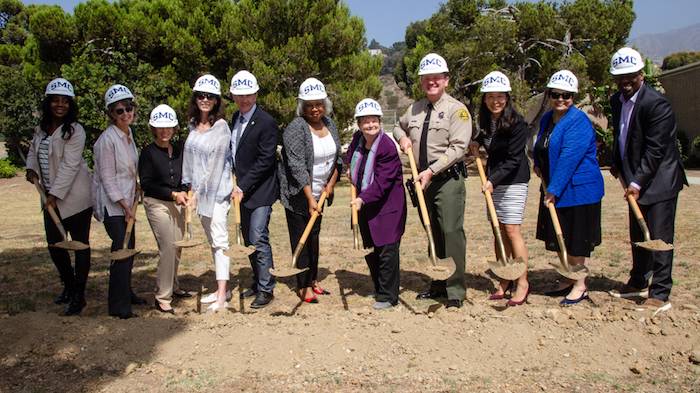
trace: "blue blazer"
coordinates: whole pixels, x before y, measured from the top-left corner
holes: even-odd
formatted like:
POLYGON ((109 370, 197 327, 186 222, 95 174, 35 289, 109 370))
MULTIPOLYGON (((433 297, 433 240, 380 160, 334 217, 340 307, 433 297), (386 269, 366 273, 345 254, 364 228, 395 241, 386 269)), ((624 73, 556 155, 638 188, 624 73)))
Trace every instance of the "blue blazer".
MULTIPOLYGON (((548 154, 549 160, 549 183, 546 191, 556 196, 556 207, 565 207, 597 203, 601 201, 604 194, 603 180, 597 160, 595 132, 587 115, 575 107, 571 107, 555 126, 550 137, 548 154)), ((553 112, 549 110, 541 120, 537 140, 542 136, 552 118, 553 112)), ((539 166, 536 159, 535 166, 539 166)))

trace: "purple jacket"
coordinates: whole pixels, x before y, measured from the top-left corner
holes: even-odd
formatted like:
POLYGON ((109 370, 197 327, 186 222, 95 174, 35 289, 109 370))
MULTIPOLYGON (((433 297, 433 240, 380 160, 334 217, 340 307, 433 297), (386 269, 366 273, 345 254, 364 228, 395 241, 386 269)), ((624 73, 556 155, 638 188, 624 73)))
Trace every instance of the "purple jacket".
MULTIPOLYGON (((407 211, 405 193, 403 185, 402 166, 395 144, 386 134, 382 133, 380 139, 375 158, 374 171, 374 180, 364 191, 360 192, 360 186, 355 184, 358 190, 358 195, 364 202, 360 214, 360 220, 364 220, 367 225, 360 225, 361 228, 368 225, 370 234, 362 233, 364 239, 369 234, 374 246, 382 246, 398 242, 404 233, 407 211)), ((364 143, 363 134, 359 131, 354 134, 347 153, 346 162, 349 164, 358 143, 364 143)))

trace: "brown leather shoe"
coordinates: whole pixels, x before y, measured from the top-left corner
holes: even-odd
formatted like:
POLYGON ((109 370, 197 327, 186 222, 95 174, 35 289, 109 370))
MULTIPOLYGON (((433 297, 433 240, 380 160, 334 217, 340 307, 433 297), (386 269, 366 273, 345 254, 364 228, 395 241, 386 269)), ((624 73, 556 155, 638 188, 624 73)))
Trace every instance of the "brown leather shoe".
POLYGON ((625 299, 634 298, 648 298, 649 295, 648 288, 637 288, 624 284, 621 288, 617 290, 613 290, 609 291, 610 295, 616 298, 621 298, 625 299))
POLYGON ((669 310, 673 307, 670 302, 654 298, 647 298, 636 307, 636 311, 649 311, 653 312, 653 316, 655 316, 659 313, 664 312, 669 310))

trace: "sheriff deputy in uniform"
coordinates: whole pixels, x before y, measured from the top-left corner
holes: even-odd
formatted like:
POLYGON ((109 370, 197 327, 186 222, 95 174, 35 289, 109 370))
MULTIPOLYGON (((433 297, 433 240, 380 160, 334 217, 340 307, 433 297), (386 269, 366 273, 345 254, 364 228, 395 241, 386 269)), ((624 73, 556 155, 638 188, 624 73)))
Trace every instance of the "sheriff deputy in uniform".
POLYGON ((464 278, 466 251, 466 239, 463 227, 466 193, 464 181, 466 170, 463 159, 472 130, 470 114, 463 104, 445 92, 449 82, 448 68, 445 60, 438 54, 430 53, 421 60, 419 68, 420 83, 426 97, 412 104, 401 118, 399 124, 392 133, 404 152, 413 149, 413 155, 417 157, 420 183, 424 190, 438 258, 452 257, 456 265, 456 272, 446 280, 433 280, 428 291, 418 294, 417 299, 447 298, 446 308, 461 307, 466 293, 464 278))

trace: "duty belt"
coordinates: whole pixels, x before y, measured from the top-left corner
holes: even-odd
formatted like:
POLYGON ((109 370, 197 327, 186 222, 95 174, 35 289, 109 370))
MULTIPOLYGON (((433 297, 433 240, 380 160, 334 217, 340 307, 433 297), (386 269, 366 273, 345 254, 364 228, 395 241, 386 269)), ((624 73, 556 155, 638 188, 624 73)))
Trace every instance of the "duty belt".
POLYGON ((467 176, 467 169, 465 164, 462 160, 453 165, 437 174, 433 175, 432 180, 435 181, 444 181, 450 179, 459 179, 460 174, 461 175, 466 178, 467 176))

